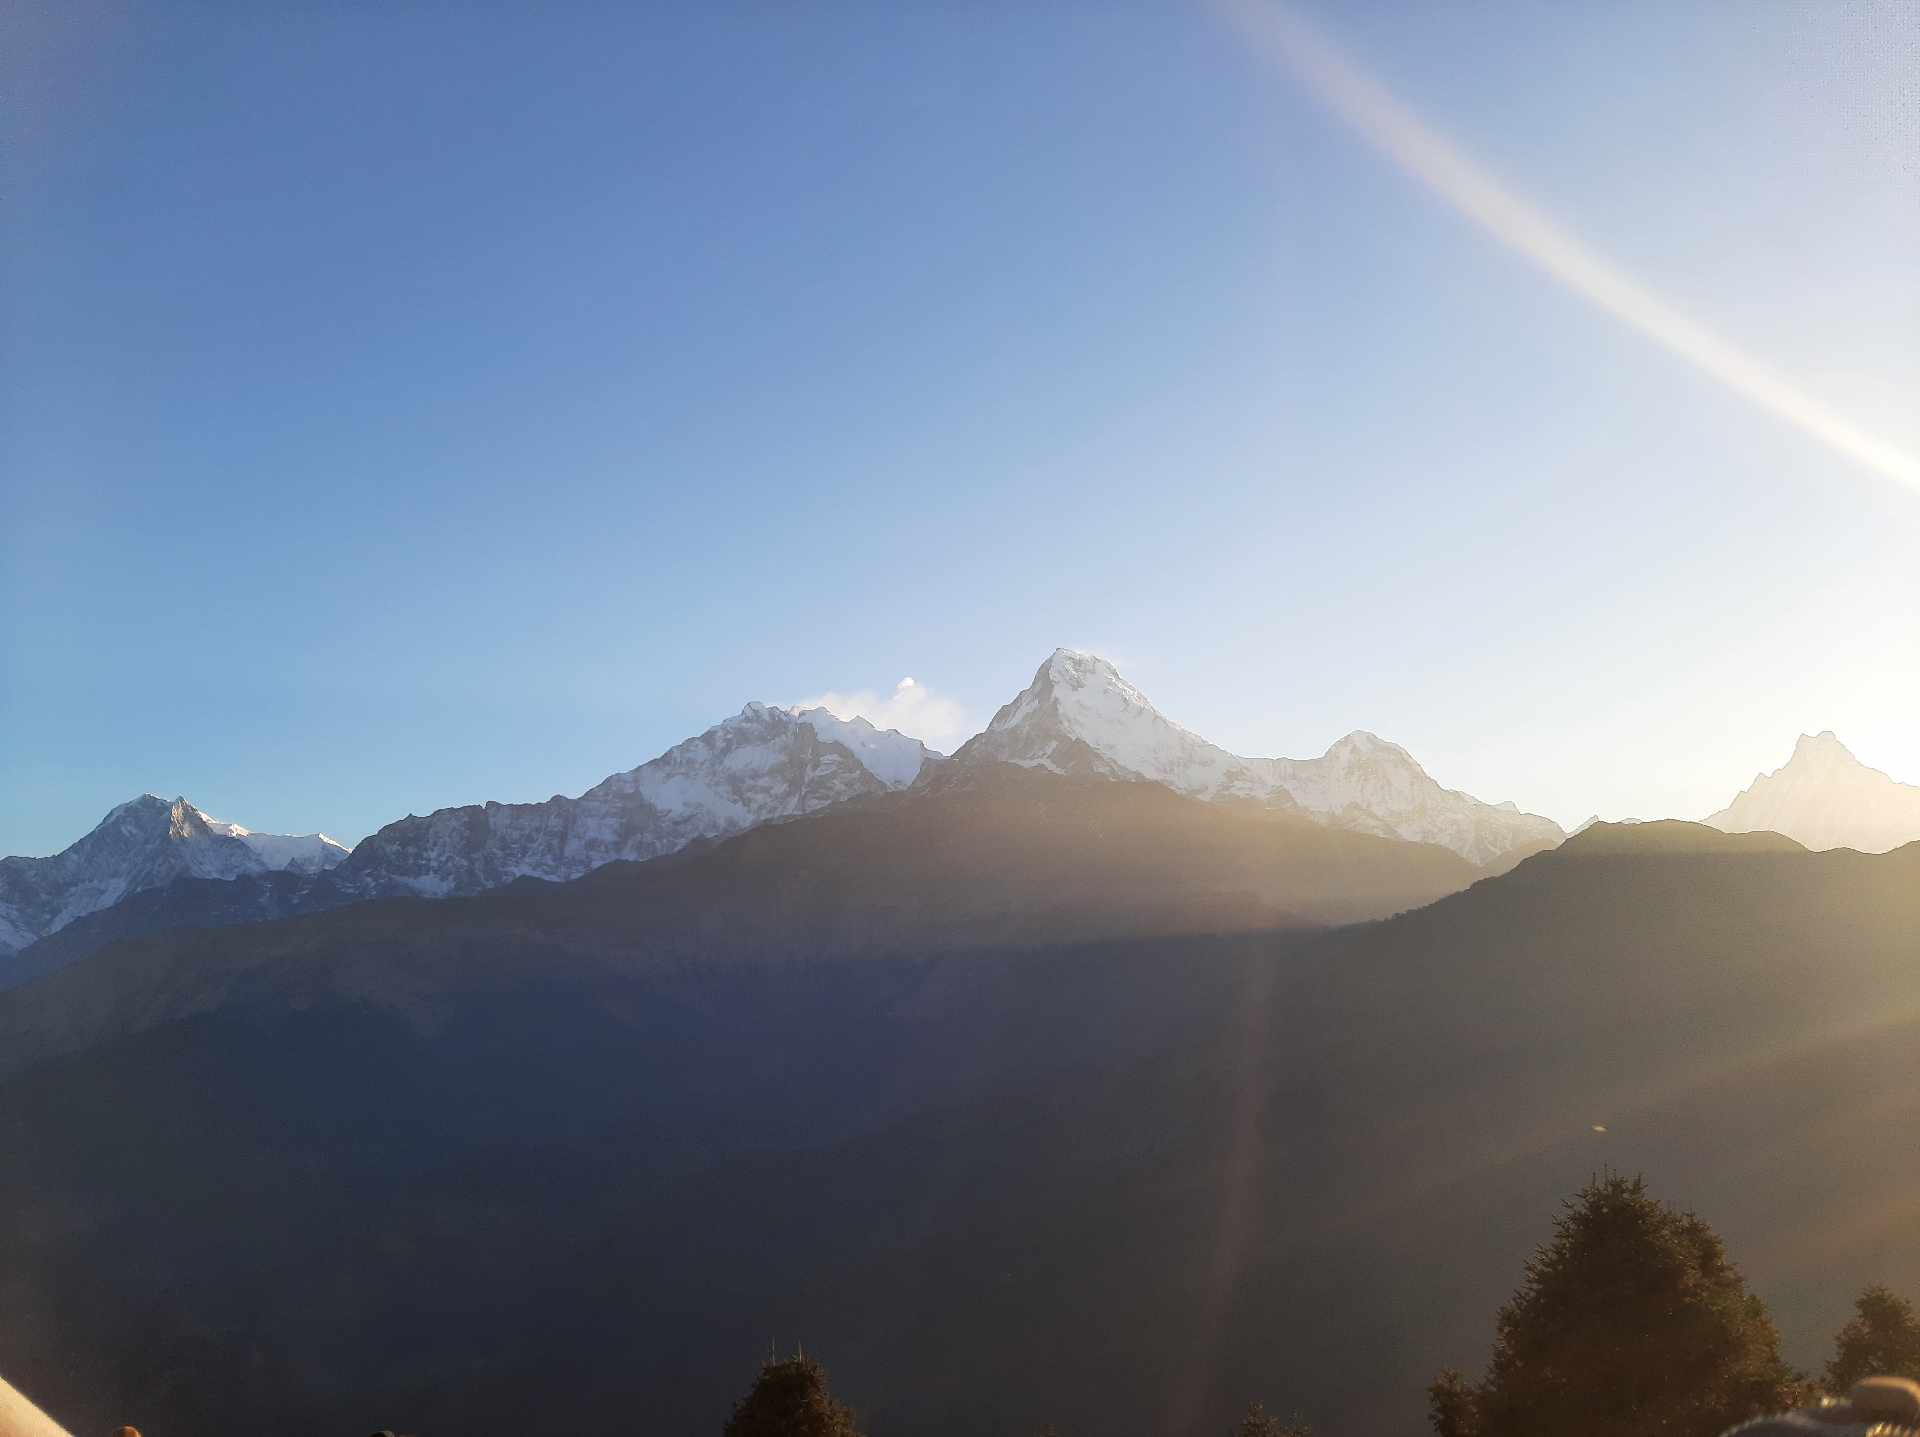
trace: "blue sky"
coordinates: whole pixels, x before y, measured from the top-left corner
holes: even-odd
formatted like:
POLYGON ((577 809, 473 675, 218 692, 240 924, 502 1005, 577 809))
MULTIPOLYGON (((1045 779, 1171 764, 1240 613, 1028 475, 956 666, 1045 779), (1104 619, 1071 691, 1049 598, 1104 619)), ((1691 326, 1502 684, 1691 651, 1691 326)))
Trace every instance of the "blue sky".
MULTIPOLYGON (((1725 388, 1499 243, 1365 141, 1220 10, 1199 6, 150 6, 27 3, 13 12, 0 175, 0 852, 53 852, 136 791, 176 793, 251 827, 359 836, 408 811, 579 791, 756 700, 888 692, 909 673, 944 746, 989 717, 1057 643, 1105 651, 1170 715, 1237 752, 1307 756, 1357 726, 1401 741, 1443 782, 1561 818, 1706 813, 1813 729, 1834 727, 1865 760, 1920 782, 1920 496, 1725 388)), ((1625 272, 1884 442, 1920 454, 1920 119, 1910 87, 1920 16, 1902 6, 1351 6, 1303 12, 1426 123, 1625 272)))

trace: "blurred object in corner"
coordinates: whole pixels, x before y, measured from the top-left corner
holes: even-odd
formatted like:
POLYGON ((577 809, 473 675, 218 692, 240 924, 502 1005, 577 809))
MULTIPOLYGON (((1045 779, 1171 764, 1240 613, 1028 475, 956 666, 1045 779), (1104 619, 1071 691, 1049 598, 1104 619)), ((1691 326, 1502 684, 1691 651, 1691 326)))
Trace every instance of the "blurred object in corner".
POLYGON ((4 1380, 0 1378, 0 1437, 69 1437, 65 1429, 46 1415, 29 1400, 4 1380))
POLYGON ((1825 1437, 1904 1437, 1908 1434, 1920 1434, 1920 1383, 1897 1377, 1868 1377, 1854 1384, 1845 1400, 1830 1400, 1819 1406, 1750 1421, 1729 1430, 1725 1437, 1789 1437, 1823 1433, 1825 1437))

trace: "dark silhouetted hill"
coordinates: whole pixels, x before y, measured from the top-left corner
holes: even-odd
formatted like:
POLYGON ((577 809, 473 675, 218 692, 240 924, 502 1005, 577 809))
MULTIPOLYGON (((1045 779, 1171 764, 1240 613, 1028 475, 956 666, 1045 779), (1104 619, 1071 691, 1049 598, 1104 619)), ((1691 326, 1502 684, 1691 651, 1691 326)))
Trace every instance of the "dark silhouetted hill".
POLYGON ((1475 1366, 1560 1198, 1602 1167, 1639 1173, 1710 1221, 1780 1323, 1790 1361, 1815 1364, 1861 1286, 1920 1287, 1907 1195, 1917 1188, 1920 845, 1876 857, 1674 824, 1597 828, 1498 877, 1391 920, 1332 931, 1256 929, 1296 903, 1229 876, 1264 871, 1240 846, 1293 841, 1263 817, 1229 837, 1110 783, 1113 806, 1030 803, 1025 787, 973 792, 982 840, 919 855, 892 799, 764 829, 682 858, 458 902, 382 904, 278 923, 121 943, 0 999, 3 1052, 30 1056, 0 1084, 0 1263, 9 1373, 72 1427, 237 1428, 580 1431, 632 1420, 673 1431, 719 1423, 771 1337, 819 1353, 876 1431, 1225 1431, 1252 1395, 1302 1409, 1324 1433, 1420 1430, 1426 1384, 1443 1365, 1475 1366))

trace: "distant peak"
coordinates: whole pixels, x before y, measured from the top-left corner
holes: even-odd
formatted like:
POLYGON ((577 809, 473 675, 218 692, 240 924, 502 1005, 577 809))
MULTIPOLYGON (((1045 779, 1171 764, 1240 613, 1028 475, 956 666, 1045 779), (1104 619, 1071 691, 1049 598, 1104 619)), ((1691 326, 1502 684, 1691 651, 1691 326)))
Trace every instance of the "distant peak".
POLYGON ((124 814, 145 813, 176 818, 188 813, 199 813, 198 809, 182 796, 168 798, 148 791, 116 806, 107 816, 108 820, 124 814))
POLYGON ((1798 738, 1788 766, 1791 769, 1811 769, 1834 772, 1864 767, 1856 757, 1838 738, 1832 730, 1824 730, 1815 735, 1803 734, 1798 738))
POLYGON ((1124 677, 1110 660, 1097 654, 1062 647, 1056 649, 1035 674, 1035 684, 1069 692, 1089 690, 1114 694, 1129 707, 1151 710, 1153 706, 1140 691, 1124 677))
POLYGON ((1406 749, 1369 731, 1356 729, 1334 742, 1326 752, 1326 757, 1351 761, 1376 756, 1391 756, 1396 757, 1415 767, 1420 767, 1406 749))
POLYGON ((1095 676, 1119 678, 1118 670, 1110 660, 1091 652, 1058 647, 1041 667, 1041 671, 1084 679, 1095 676))
POLYGON ((207 816, 180 795, 171 802, 168 812, 170 837, 187 838, 212 830, 207 816))
POLYGON ((1829 729, 1814 735, 1802 734, 1796 743, 1795 756, 1808 755, 1828 755, 1850 759, 1854 756, 1839 739, 1833 730, 1829 729))

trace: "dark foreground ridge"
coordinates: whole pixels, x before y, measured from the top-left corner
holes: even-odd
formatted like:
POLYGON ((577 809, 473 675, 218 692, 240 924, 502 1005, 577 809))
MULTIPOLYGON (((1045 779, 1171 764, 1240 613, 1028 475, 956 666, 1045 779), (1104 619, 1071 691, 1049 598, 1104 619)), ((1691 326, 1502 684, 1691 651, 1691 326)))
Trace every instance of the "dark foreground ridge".
POLYGON ((620 961, 678 962, 765 956, 883 956, 1187 934, 1311 928, 1389 915, 1470 885, 1479 871, 1446 848, 1326 828, 1296 815, 1203 803, 1150 783, 1076 780, 1043 771, 997 766, 959 771, 919 790, 869 798, 643 863, 612 863, 567 886, 526 880, 472 899, 324 903, 327 913, 236 938, 167 935, 300 914, 316 890, 281 874, 235 883, 178 884, 81 920, 12 960, 44 977, 112 941, 135 944, 91 967, 93 976, 39 986, 18 1005, 36 1016, 0 1043, 0 1066, 47 1050, 45 1041, 83 1042, 98 1008, 86 995, 109 973, 123 1010, 127 985, 147 988, 184 962, 196 1004, 239 969, 342 946, 412 948, 422 933, 442 947, 464 933, 491 944, 510 931, 533 953, 558 949, 620 961))
POLYGON ((9 1375, 81 1431, 140 1416, 144 1430, 365 1431, 370 1410, 411 1431, 581 1432, 646 1414, 662 1431, 709 1428, 771 1334, 805 1334, 875 1431, 1019 1431, 1041 1414, 1064 1432, 1222 1432, 1256 1393, 1302 1408, 1323 1431, 1417 1431, 1434 1373, 1482 1359, 1496 1311, 1562 1197, 1606 1164, 1713 1219, 1776 1317, 1788 1361, 1811 1366, 1865 1283, 1920 1290, 1920 1257, 1887 1217, 1920 1180, 1920 1151, 1885 1138, 1920 1119, 1911 991, 1920 908, 1920 846, 1875 858, 1716 835, 1685 825, 1597 831, 1403 917, 1336 931, 1202 928, 1155 897, 1197 882, 1180 850, 1074 809, 1083 854, 1114 844, 1110 882, 1075 890, 1086 909, 1022 906, 1018 878, 1062 842, 1062 819, 1036 817, 1035 845, 966 873, 958 898, 833 876, 914 872, 895 831, 780 884, 754 862, 807 830, 777 825, 700 856, 456 904, 400 904, 116 946, 0 1000, 5 1052, 31 1055, 0 1084, 0 1268, 7 1276, 9 1375), (1098 926, 1105 897, 1140 885, 1129 919, 1160 912, 1152 938, 1116 942, 1098 926), (674 927, 701 913, 713 953, 674 927), (885 937, 835 954, 824 938, 885 937))

